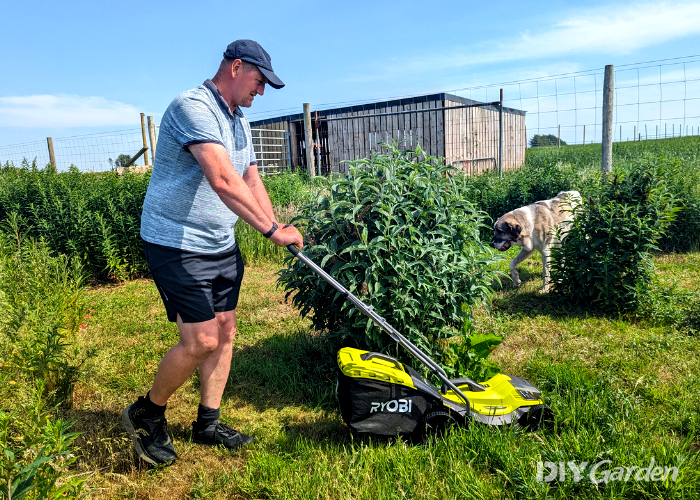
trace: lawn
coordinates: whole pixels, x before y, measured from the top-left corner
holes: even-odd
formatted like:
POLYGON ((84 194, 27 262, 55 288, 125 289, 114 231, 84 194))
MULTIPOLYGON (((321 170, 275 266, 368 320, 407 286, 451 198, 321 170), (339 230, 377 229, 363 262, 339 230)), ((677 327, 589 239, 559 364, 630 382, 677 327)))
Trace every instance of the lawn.
MULTIPOLYGON (((222 406, 222 421, 256 437, 256 443, 238 454, 191 444, 188 430, 198 403, 197 377, 192 377, 170 400, 167 416, 179 458, 173 466, 150 470, 135 461, 131 444, 119 425, 122 409, 148 390, 161 355, 178 339, 176 325, 168 323, 155 286, 148 280, 133 280, 117 286, 99 286, 88 291, 88 303, 93 310, 80 337, 82 345, 99 349, 88 376, 76 388, 74 409, 69 414, 83 434, 77 443, 83 455, 78 467, 89 474, 94 498, 312 498, 327 499, 418 498, 697 498, 700 493, 698 423, 700 368, 700 338, 638 321, 594 315, 559 304, 549 296, 539 294, 541 264, 534 256, 521 265, 522 287, 514 290, 506 280, 496 295, 491 312, 478 311, 477 328, 506 336, 492 356, 505 373, 528 377, 545 391, 545 398, 558 415, 555 430, 533 433, 472 427, 419 446, 396 440, 355 439, 344 425, 334 403, 334 353, 327 351, 322 336, 309 328, 276 287, 277 264, 258 264, 247 267, 238 312, 238 329, 230 378, 222 406), (537 461, 612 461, 612 466, 647 466, 651 457, 660 465, 680 467, 678 482, 613 482, 596 485, 587 480, 545 483, 537 481, 537 461)), ((677 279, 680 286, 692 290, 700 288, 700 252, 656 258, 661 275, 677 279)), ((509 260, 516 250, 505 253, 509 260)))
MULTIPOLYGON (((146 276, 137 228, 147 177, 57 173, 49 169, 0 167, 0 381, 0 441, 5 447, 0 456, 0 499, 8 477, 17 478, 47 445, 50 455, 69 448, 75 454, 41 462, 43 480, 60 483, 84 475, 92 498, 185 499, 399 499, 700 498, 700 337, 678 321, 686 307, 678 297, 696 301, 700 283, 700 218, 700 137, 615 144, 615 164, 628 166, 645 155, 678 157, 666 180, 686 208, 662 248, 693 251, 657 254, 654 258, 659 277, 678 287, 669 302, 663 304, 664 288, 653 289, 659 308, 643 318, 597 313, 539 293, 542 268, 537 253, 519 266, 523 285, 515 290, 507 278, 495 284, 492 306, 475 310, 474 323, 477 333, 493 332, 505 338, 489 357, 505 373, 527 378, 540 388, 557 417, 553 429, 529 433, 517 428, 497 429, 472 425, 416 446, 397 439, 375 439, 354 437, 342 421, 335 400, 336 354, 325 336, 300 316, 276 284, 286 250, 275 247, 241 221, 236 230, 246 263, 231 373, 222 403, 222 421, 255 437, 256 443, 236 453, 203 447, 190 442, 190 424, 196 417, 199 389, 196 374, 170 399, 166 414, 179 458, 169 467, 150 468, 137 460, 121 423, 121 411, 149 389, 162 355, 178 341, 178 330, 167 318, 155 285, 146 276), (588 478, 593 464, 608 459, 607 469, 657 466, 677 468, 678 474, 662 481, 630 480, 596 484, 588 478), (562 480, 538 481, 540 462, 577 463, 585 472, 578 482, 570 468, 562 480), (72 407, 49 390, 34 385, 43 379, 73 390, 72 407), (55 427, 62 419, 75 422, 76 442, 55 427), (50 405, 34 412, 37 397, 51 399, 50 405), (81 355, 94 353, 83 366, 81 355)), ((598 180, 600 145, 529 149, 526 165, 501 180, 489 174, 472 179, 474 203, 493 216, 565 189, 593 190, 598 180)), ((310 199, 314 186, 305 176, 290 174, 265 180, 280 220, 289 222, 310 199)), ((518 248, 510 248, 496 267, 505 273, 518 248)))

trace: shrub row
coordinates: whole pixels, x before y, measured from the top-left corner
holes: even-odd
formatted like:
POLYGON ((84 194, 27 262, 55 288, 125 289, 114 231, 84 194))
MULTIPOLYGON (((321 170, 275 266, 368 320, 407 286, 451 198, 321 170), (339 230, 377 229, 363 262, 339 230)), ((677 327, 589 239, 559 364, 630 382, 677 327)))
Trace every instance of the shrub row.
POLYGON ((83 173, 72 167, 68 172, 58 173, 50 165, 43 169, 24 163, 20 169, 6 164, 0 172, 0 220, 15 217, 21 231, 31 236, 44 239, 49 248, 59 254, 80 257, 88 273, 97 279, 123 279, 142 275, 147 271, 142 255, 140 236, 140 214, 150 175, 128 175, 119 176, 111 172, 91 174, 83 173))
MULTIPOLYGON (((25 162, 18 168, 8 164, 0 168, 0 222, 14 216, 20 231, 31 236, 44 239, 49 248, 57 253, 81 258, 87 273, 95 280, 121 280, 145 275, 147 271, 140 240, 140 220, 143 202, 151 174, 128 174, 119 176, 112 172, 98 173, 82 173, 73 167, 66 172, 57 173, 50 165, 41 169, 25 162)), ((290 206, 298 206, 309 197, 310 187, 306 176, 289 173, 264 178, 273 206, 283 208, 279 216, 286 223, 290 206)), ((241 221, 236 230, 241 233, 239 244, 246 260, 273 259, 281 261, 282 253, 241 221)))

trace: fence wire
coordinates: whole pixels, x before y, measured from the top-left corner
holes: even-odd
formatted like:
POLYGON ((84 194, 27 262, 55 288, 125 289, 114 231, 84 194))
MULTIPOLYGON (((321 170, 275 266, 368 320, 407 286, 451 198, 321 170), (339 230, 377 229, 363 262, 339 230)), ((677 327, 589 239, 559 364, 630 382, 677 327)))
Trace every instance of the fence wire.
MULTIPOLYGON (((700 134, 700 55, 683 58, 618 66, 614 68, 614 141, 649 140, 700 134)), ((568 144, 599 143, 602 139, 601 117, 604 68, 595 70, 572 73, 545 78, 524 80, 459 89, 450 92, 470 99, 490 101, 498 97, 500 89, 504 89, 504 106, 526 111, 527 139, 531 142, 535 135, 552 136, 568 144)))
MULTIPOLYGON (((325 130, 317 130, 314 153, 324 172, 343 160, 367 156, 367 149, 377 148, 377 143, 393 138, 412 148, 419 143, 432 154, 445 157, 452 162, 462 162, 467 170, 478 172, 496 159, 498 135, 493 129, 498 122, 497 113, 487 113, 487 104, 467 111, 448 110, 443 112, 409 106, 376 113, 397 112, 375 121, 355 113, 340 114, 336 122, 326 122, 325 130)), ((536 136, 545 137, 545 144, 561 141, 568 144, 602 142, 601 116, 604 68, 541 78, 477 86, 447 91, 456 96, 483 103, 498 101, 500 88, 504 91, 504 107, 524 111, 524 124, 504 122, 504 170, 510 167, 508 155, 519 158, 527 145, 533 145, 536 136)), ((614 141, 649 140, 700 134, 700 55, 619 66, 614 68, 614 141)), ((143 147, 141 129, 135 128, 116 132, 57 138, 53 139, 57 168, 62 171, 73 165, 83 171, 109 171, 126 158, 130 158, 143 147)), ((282 166, 292 160, 295 165, 305 164, 305 144, 295 127, 300 130, 300 124, 292 123, 289 129, 296 139, 282 147, 282 137, 258 138, 257 143, 262 164, 282 166)), ((42 167, 50 162, 46 140, 0 146, 0 164, 11 163, 18 166, 25 162, 42 167)), ((151 165, 154 159, 149 146, 148 154, 151 165)), ((143 164, 143 157, 137 162, 143 164)))
MULTIPOLYGON (((108 171, 125 163, 143 147, 143 141, 141 128, 113 132, 58 138, 53 138, 53 144, 57 170, 62 171, 74 166, 80 170, 93 172, 108 171)), ((0 146, 0 161, 3 165, 7 162, 19 166, 24 162, 31 164, 34 160, 40 169, 50 162, 47 140, 7 146, 0 146)), ((153 164, 149 144, 149 164, 153 164)), ((144 159, 142 155, 137 163, 144 164, 144 159)))

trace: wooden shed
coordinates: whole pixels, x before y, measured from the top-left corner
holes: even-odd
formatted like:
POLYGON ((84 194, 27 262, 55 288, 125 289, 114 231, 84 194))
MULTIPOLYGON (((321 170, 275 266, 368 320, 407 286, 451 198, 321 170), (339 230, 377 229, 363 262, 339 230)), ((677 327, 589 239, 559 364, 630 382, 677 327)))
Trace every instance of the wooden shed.
MULTIPOLYGON (((457 165, 470 174, 497 167, 499 158, 499 103, 484 103, 445 93, 435 94, 324 110, 312 111, 314 141, 317 145, 314 152, 324 172, 345 172, 347 167, 341 161, 366 157, 379 149, 378 144, 393 139, 412 149, 419 143, 427 154, 444 158, 447 163, 457 165)), ((525 111, 504 107, 502 115, 503 123, 503 170, 518 168, 524 162, 527 143, 525 111)), ((287 131, 290 139, 289 147, 293 167, 306 166, 303 113, 250 122, 252 128, 287 131)))

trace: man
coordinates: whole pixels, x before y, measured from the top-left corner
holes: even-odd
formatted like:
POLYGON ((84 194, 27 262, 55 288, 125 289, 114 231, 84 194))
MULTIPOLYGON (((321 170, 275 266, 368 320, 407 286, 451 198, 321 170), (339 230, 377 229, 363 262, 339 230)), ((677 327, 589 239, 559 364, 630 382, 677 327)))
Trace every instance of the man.
POLYGON ((180 342, 169 350, 161 360, 151 391, 123 411, 122 421, 140 457, 151 464, 172 462, 177 456, 167 431, 165 413, 167 399, 199 368, 201 399, 196 422, 192 424, 193 442, 221 446, 231 449, 250 443, 253 439, 219 422, 219 408, 229 372, 236 325, 235 311, 244 268, 232 228, 239 217, 279 246, 303 245, 302 235, 292 226, 279 227, 266 191, 259 177, 249 125, 240 108, 251 106, 256 95, 263 95, 266 83, 277 89, 285 86, 273 71, 268 53, 253 40, 238 40, 228 46, 219 69, 214 78, 176 97, 166 111, 161 122, 157 153, 143 209, 141 233, 147 262, 166 309, 169 321, 176 322, 180 332, 180 342))

